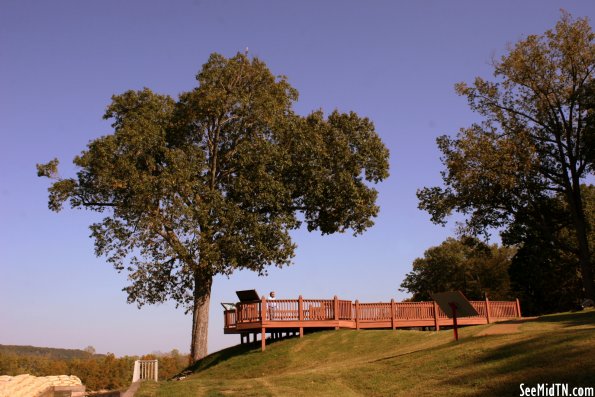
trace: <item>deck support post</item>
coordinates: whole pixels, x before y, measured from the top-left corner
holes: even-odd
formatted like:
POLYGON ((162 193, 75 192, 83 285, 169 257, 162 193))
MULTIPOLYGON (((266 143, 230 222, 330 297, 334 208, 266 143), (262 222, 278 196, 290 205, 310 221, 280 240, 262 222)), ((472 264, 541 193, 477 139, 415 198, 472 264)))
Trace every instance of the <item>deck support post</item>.
POLYGON ((434 322, 435 330, 438 331, 440 330, 440 327, 438 319, 438 307, 436 302, 434 300, 433 302, 433 306, 434 322))
POLYGON ((516 298, 516 310, 518 318, 521 318, 522 317, 521 312, 520 303, 518 298, 516 298))
POLYGON ((359 330, 359 318, 360 314, 359 312, 360 308, 359 304, 359 300, 356 300, 355 303, 355 314, 356 330, 359 330))
POLYGON ((490 324, 491 322, 491 318, 490 309, 489 300, 486 294, 485 301, 485 306, 486 314, 487 324, 490 324))
POLYGON ((396 310, 395 300, 393 299, 391 299, 391 324, 392 330, 395 330, 396 328, 395 320, 396 310))
POLYGON ((265 351, 266 347, 266 328, 264 327, 262 328, 261 329, 261 351, 265 351))

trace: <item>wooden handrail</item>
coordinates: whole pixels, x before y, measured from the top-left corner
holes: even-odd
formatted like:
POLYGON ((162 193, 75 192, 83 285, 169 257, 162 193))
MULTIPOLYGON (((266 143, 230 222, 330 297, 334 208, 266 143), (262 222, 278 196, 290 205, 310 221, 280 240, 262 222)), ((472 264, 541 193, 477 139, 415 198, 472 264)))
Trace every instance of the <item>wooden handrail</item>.
MULTIPOLYGON (((235 327, 239 324, 267 321, 278 322, 293 322, 306 323, 312 321, 333 321, 337 328, 339 321, 351 321, 358 330, 363 322, 377 321, 386 322, 388 327, 395 328, 400 322, 423 321, 430 321, 438 329, 440 322, 447 319, 446 315, 433 301, 419 302, 395 302, 393 298, 390 303, 377 302, 373 303, 362 303, 358 301, 340 300, 336 296, 332 299, 304 299, 300 295, 298 299, 280 299, 273 302, 269 301, 264 297, 259 301, 238 303, 235 310, 225 310, 224 315, 224 325, 226 329, 235 327)), ((519 300, 511 301, 491 301, 486 299, 482 301, 474 301, 470 302, 480 315, 471 318, 482 318, 489 323, 497 319, 517 318, 521 316, 519 300)))
MULTIPOLYGON (((252 332, 256 342, 256 332, 261 333, 261 349, 265 351, 267 331, 274 338, 278 338, 283 332, 290 333, 298 329, 300 338, 304 335, 304 328, 326 329, 353 328, 376 328, 433 327, 438 331, 441 325, 450 325, 450 320, 434 301, 428 302, 395 302, 393 298, 389 303, 361 303, 357 301, 340 300, 335 296, 332 300, 314 299, 305 299, 300 295, 297 300, 281 299, 267 302, 264 296, 258 301, 237 303, 235 310, 224 310, 224 328, 226 333, 239 333, 243 337, 252 332)), ((521 317, 520 301, 489 301, 486 297, 485 301, 470 301, 471 305, 476 309, 479 315, 458 319, 462 325, 475 325, 489 323, 495 320, 521 317)))

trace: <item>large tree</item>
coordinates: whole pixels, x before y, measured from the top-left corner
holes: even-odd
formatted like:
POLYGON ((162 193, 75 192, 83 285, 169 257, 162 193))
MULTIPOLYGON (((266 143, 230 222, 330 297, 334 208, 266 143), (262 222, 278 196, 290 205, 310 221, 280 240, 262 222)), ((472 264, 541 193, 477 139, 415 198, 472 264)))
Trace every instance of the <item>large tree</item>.
MULTIPOLYGON (((578 307, 581 303, 582 289, 578 264, 579 260, 579 252, 572 227, 572 219, 567 205, 562 195, 545 199, 540 203, 535 203, 532 208, 517 214, 514 223, 502 234, 503 242, 519 247, 517 253, 513 259, 509 271, 512 288, 521 300, 524 308, 523 312, 532 315, 570 310, 578 307)), ((595 243, 595 231, 592 227, 595 223, 595 185, 582 185, 581 190, 586 218, 591 227, 588 238, 591 248, 595 243)))
POLYGON ((438 246, 432 247, 425 251, 423 257, 414 259, 413 268, 401 284, 400 290, 412 293, 412 301, 418 301, 431 300, 431 293, 455 290, 461 290, 468 299, 476 300, 482 299, 486 296, 498 300, 503 300, 511 298, 508 271, 515 249, 493 245, 488 245, 475 238, 467 237, 462 237, 458 239, 448 238, 438 246))
POLYGON ((429 211, 434 222, 443 223, 452 210, 466 214, 466 225, 470 231, 477 233, 493 228, 508 228, 520 213, 535 212, 540 204, 560 193, 567 205, 573 235, 578 252, 580 273, 585 295, 594 299, 595 293, 590 245, 588 239, 589 224, 586 219, 580 184, 595 171, 593 162, 594 102, 595 37, 586 19, 574 19, 565 11, 555 28, 542 35, 531 35, 512 46, 506 54, 493 64, 495 81, 488 81, 478 77, 471 86, 460 82, 456 87, 458 94, 468 97, 469 107, 483 116, 484 121, 461 130, 455 138, 444 136, 437 139, 445 169, 442 174, 445 186, 419 189, 420 208, 429 211))
POLYGON ((83 208, 107 214, 102 221, 91 225, 97 255, 105 255, 118 271, 126 270, 131 284, 125 288, 129 301, 141 306, 172 299, 193 313, 191 355, 194 361, 206 356, 209 301, 213 277, 218 274, 228 275, 238 269, 249 269, 264 275, 268 265, 283 266, 289 264, 296 250, 289 233, 305 222, 309 231, 318 230, 323 234, 352 230, 357 235, 370 227, 379 209, 375 204, 377 191, 368 185, 388 177, 388 151, 376 133, 372 122, 353 113, 332 112, 327 118, 320 110, 305 117, 293 113, 292 105, 297 99, 297 92, 283 76, 274 76, 262 61, 239 54, 229 59, 214 53, 197 75, 198 87, 174 99, 145 89, 114 96, 103 118, 113 120, 113 133, 94 140, 74 161, 79 170, 75 178, 60 178, 57 171, 58 159, 38 166, 38 175, 56 179, 49 188, 49 208, 59 212, 66 200, 72 208, 83 208))

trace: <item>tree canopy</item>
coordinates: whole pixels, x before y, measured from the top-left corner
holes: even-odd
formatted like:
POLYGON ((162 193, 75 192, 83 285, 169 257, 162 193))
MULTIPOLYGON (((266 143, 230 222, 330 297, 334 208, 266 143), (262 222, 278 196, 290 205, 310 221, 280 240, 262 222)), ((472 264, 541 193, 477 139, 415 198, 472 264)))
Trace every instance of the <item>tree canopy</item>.
POLYGON ((460 83, 456 85, 457 93, 467 97, 470 108, 483 116, 483 122, 461 129, 456 137, 442 136, 437 140, 445 168, 442 174, 444 187, 426 187, 418 191, 419 207, 429 212, 436 223, 444 223, 448 215, 455 211, 466 214, 466 232, 483 233, 492 228, 508 229, 522 214, 537 212, 541 205, 557 195, 565 201, 571 221, 571 229, 579 260, 578 266, 585 296, 593 298, 595 294, 590 244, 587 236, 590 225, 585 213, 581 185, 595 170, 593 161, 594 103, 595 37, 586 19, 574 19, 565 11, 555 28, 540 35, 531 35, 510 47, 509 52, 493 63, 495 81, 488 81, 478 77, 473 84, 460 83))
POLYGON ((370 186, 388 177, 388 151, 378 136, 371 121, 354 113, 333 112, 326 117, 321 110, 302 117, 291 109, 299 94, 283 76, 274 76, 262 61, 240 53, 230 59, 213 53, 197 76, 198 86, 175 99, 146 89, 114 95, 103 118, 112 120, 113 133, 93 140, 74 161, 79 171, 74 178, 59 177, 57 159, 38 166, 38 175, 55 179, 49 189, 49 209, 59 212, 66 201, 73 208, 83 208, 106 214, 102 221, 91 225, 96 255, 105 255, 118 271, 126 270, 131 284, 125 288, 129 301, 141 306, 171 299, 193 312, 191 354, 194 361, 206 355, 208 311, 212 279, 217 274, 228 275, 238 269, 249 269, 264 275, 269 265, 281 267, 290 263, 295 251, 289 232, 305 223, 309 231, 317 230, 324 234, 348 231, 359 234, 371 226, 379 210, 375 203, 377 191, 370 186))
POLYGON ((438 246, 432 247, 425 251, 423 257, 415 259, 413 263, 413 270, 407 274, 401 285, 401 291, 405 291, 413 294, 411 299, 415 301, 431 300, 431 293, 456 290, 460 290, 468 299, 475 300, 482 299, 487 296, 497 300, 509 299, 511 294, 508 271, 515 249, 493 245, 488 245, 475 238, 467 237, 462 237, 458 239, 448 238, 438 246))

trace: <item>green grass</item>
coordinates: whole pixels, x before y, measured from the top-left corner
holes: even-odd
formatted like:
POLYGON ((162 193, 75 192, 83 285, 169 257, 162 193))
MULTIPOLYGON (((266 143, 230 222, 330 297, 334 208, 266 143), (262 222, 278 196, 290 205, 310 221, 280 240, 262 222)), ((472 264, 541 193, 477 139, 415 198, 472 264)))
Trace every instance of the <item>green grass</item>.
POLYGON ((533 386, 539 383, 568 383, 572 386, 595 386, 595 310, 546 316, 521 325, 519 333, 497 335, 477 336, 486 326, 468 327, 460 330, 460 341, 456 344, 452 339, 452 331, 431 332, 378 330, 360 331, 349 330, 320 332, 300 339, 292 339, 269 344, 265 353, 254 347, 236 346, 210 355, 195 366, 195 372, 185 380, 145 384, 135 397, 247 396, 484 396, 520 396, 519 385, 533 386))

